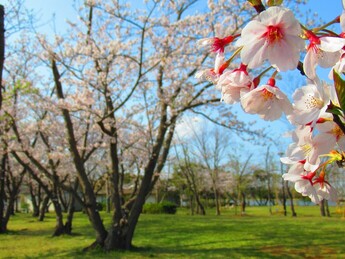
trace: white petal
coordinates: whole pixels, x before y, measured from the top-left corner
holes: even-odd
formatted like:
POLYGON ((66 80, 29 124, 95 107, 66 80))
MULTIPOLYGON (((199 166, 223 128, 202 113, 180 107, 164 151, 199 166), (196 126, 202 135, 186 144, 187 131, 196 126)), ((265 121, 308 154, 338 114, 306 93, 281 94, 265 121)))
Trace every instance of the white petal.
POLYGON ((317 61, 317 56, 314 49, 313 50, 312 48, 308 50, 304 59, 303 68, 306 75, 311 79, 312 79, 316 78, 315 67, 316 69, 317 61))
POLYGON ((344 38, 332 37, 321 37, 320 39, 320 43, 319 47, 324 51, 329 52, 335 52, 340 50, 344 47, 345 43, 345 39, 344 38))
POLYGON ((328 68, 334 66, 338 60, 339 60, 341 55, 340 51, 336 52, 323 52, 322 55, 320 55, 318 62, 319 65, 324 68, 328 68))

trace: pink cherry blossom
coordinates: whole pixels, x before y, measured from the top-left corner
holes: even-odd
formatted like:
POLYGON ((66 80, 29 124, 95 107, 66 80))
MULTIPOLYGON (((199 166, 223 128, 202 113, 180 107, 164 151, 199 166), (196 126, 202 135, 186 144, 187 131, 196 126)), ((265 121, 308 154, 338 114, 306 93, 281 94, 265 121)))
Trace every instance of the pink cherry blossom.
POLYGON ((253 89, 253 84, 252 77, 248 73, 245 65, 241 64, 240 68, 236 69, 232 71, 227 71, 221 75, 217 84, 217 88, 220 88, 222 93, 222 100, 226 103, 231 104, 239 102, 241 96, 253 89))
POLYGON ((197 46, 202 47, 207 47, 212 52, 219 52, 223 53, 226 46, 230 44, 238 35, 233 36, 232 35, 222 38, 217 37, 209 38, 202 39, 197 42, 197 46))
POLYGON ((315 81, 314 83, 310 83, 296 90, 293 95, 293 101, 294 99, 293 108, 294 112, 288 118, 292 123, 301 125, 305 125, 311 122, 312 128, 318 119, 325 114, 327 108, 330 101, 330 97, 329 86, 325 84, 315 81))
POLYGON ((318 134, 314 139, 315 143, 318 143, 319 148, 318 149, 318 153, 329 153, 330 150, 334 149, 335 145, 336 145, 343 150, 345 149, 345 135, 337 124, 331 120, 328 120, 323 123, 319 123, 315 125, 319 133, 318 134))
POLYGON ((319 166, 320 162, 319 153, 314 150, 318 150, 318 144, 313 140, 312 135, 311 126, 298 126, 293 134, 293 140, 294 142, 289 145, 286 152, 286 156, 280 159, 282 163, 289 164, 293 164, 297 162, 304 161, 304 169, 310 171, 315 171, 319 166))
POLYGON ((323 199, 329 200, 335 202, 337 201, 337 192, 335 188, 330 185, 328 181, 325 180, 325 173, 326 172, 322 171, 321 172, 317 178, 313 181, 313 185, 315 189, 320 200, 323 199))
POLYGON ((229 64, 226 62, 225 61, 224 53, 219 52, 216 56, 214 68, 201 70, 199 71, 195 74, 195 78, 197 78, 202 79, 202 78, 215 84, 218 82, 220 75, 222 75, 224 71, 228 66, 229 64))
POLYGON ((267 85, 263 85, 247 93, 241 97, 241 104, 244 110, 248 113, 253 114, 257 114, 265 120, 271 121, 276 120, 280 118, 283 112, 286 114, 291 114, 292 106, 285 94, 281 92, 279 88, 275 84, 275 79, 270 79, 267 85))
POLYGON ((319 197, 315 188, 313 184, 313 179, 317 173, 313 172, 308 172, 304 170, 304 168, 303 163, 299 162, 295 164, 290 168, 289 173, 283 174, 284 181, 285 180, 290 181, 295 183, 295 190, 300 193, 304 196, 309 196, 313 203, 319 203, 319 197))
POLYGON ((301 30, 300 24, 289 9, 281 7, 274 6, 260 13, 256 20, 250 21, 244 28, 242 32, 241 37, 236 43, 237 46, 243 46, 241 53, 241 58, 243 63, 247 64, 249 68, 255 68, 260 66, 265 60, 269 60, 270 63, 280 71, 285 71, 295 69, 299 61, 300 52, 304 47, 304 41, 300 38, 301 30))
POLYGON ((340 51, 345 45, 345 39, 338 37, 319 37, 310 31, 307 31, 306 34, 310 42, 307 48, 307 53, 304 59, 303 68, 306 75, 311 79, 316 79, 316 71, 315 71, 317 64, 324 68, 333 67, 339 59, 341 54, 340 51))

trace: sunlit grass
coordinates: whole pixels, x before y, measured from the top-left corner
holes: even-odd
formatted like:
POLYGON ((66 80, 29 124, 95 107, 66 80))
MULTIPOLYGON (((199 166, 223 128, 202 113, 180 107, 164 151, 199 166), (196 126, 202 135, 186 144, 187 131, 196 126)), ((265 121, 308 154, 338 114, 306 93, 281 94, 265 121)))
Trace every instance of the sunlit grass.
MULTIPOLYGON (((105 253, 99 250, 86 253, 81 252, 83 248, 89 245, 94 241, 93 230, 90 226, 85 215, 81 213, 76 214, 72 236, 52 237, 54 225, 54 216, 51 212, 45 222, 38 222, 27 214, 19 214, 13 217, 9 225, 10 233, 0 236, 0 258, 139 258, 274 258, 278 257, 287 258, 341 258, 345 253, 345 221, 340 214, 335 214, 336 208, 332 207, 332 218, 323 218, 319 216, 319 208, 314 207, 296 207, 298 218, 284 217, 281 213, 281 208, 273 208, 274 215, 270 215, 267 207, 248 207, 246 216, 235 215, 234 209, 222 209, 222 216, 214 216, 215 210, 208 210, 208 216, 190 216, 188 210, 179 210, 176 215, 142 215, 134 239, 135 250, 130 252, 117 252, 105 253)), ((105 222, 109 222, 110 215, 102 214, 105 222)))

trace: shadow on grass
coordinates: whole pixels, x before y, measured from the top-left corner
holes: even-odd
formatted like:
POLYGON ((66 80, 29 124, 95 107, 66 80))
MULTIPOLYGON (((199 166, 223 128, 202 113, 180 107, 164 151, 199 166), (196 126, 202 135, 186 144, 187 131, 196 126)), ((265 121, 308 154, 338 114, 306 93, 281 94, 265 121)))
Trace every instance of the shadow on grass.
MULTIPOLYGON (((120 251, 104 252, 101 248, 86 252, 78 251, 66 253, 62 256, 58 256, 60 258, 126 258, 268 258, 268 259, 277 257, 273 255, 272 256, 265 252, 253 247, 231 248, 220 248, 210 249, 183 247, 174 248, 158 247, 137 247, 129 251, 120 251)), ((54 251, 46 253, 39 254, 36 256, 26 256, 27 259, 42 258, 57 258, 57 254, 54 251)), ((293 257, 284 257, 288 259, 293 257)))

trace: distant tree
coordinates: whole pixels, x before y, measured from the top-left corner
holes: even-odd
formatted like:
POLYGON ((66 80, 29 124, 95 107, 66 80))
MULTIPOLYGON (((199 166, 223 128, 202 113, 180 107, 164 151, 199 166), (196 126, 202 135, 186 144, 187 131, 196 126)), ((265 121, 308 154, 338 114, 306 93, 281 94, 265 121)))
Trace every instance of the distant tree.
POLYGON ((192 160, 193 159, 189 150, 185 144, 181 144, 182 152, 182 158, 176 150, 177 165, 175 174, 182 178, 182 181, 186 187, 186 193, 189 197, 190 201, 190 206, 191 214, 194 215, 194 209, 193 200, 196 204, 196 213, 198 214, 205 215, 206 213, 204 206, 201 200, 201 192, 204 186, 204 177, 205 171, 201 170, 204 168, 201 165, 192 160))
POLYGON ((267 205, 268 201, 267 179, 267 173, 262 169, 258 168, 253 170, 252 181, 253 179, 252 184, 250 188, 251 190, 251 197, 255 200, 256 204, 261 205, 259 206, 266 205, 267 205))
POLYGON ((224 179, 220 179, 220 174, 223 169, 223 165, 225 162, 227 148, 229 147, 229 139, 227 136, 226 131, 221 131, 215 127, 213 131, 208 131, 205 126, 200 132, 196 132, 196 131, 192 129, 193 133, 193 137, 192 142, 194 152, 200 164, 205 168, 209 175, 211 182, 212 189, 214 197, 216 210, 216 215, 221 215, 220 206, 221 206, 220 201, 220 184, 224 179))
POLYGON ((241 161, 240 157, 235 153, 234 153, 229 156, 229 165, 234 181, 233 185, 234 187, 234 194, 233 198, 235 202, 236 210, 238 205, 241 204, 241 214, 245 214, 246 204, 247 204, 246 199, 247 191, 248 191, 251 184, 251 178, 250 174, 251 170, 250 166, 251 162, 251 159, 253 155, 251 154, 245 158, 245 162, 241 161))

